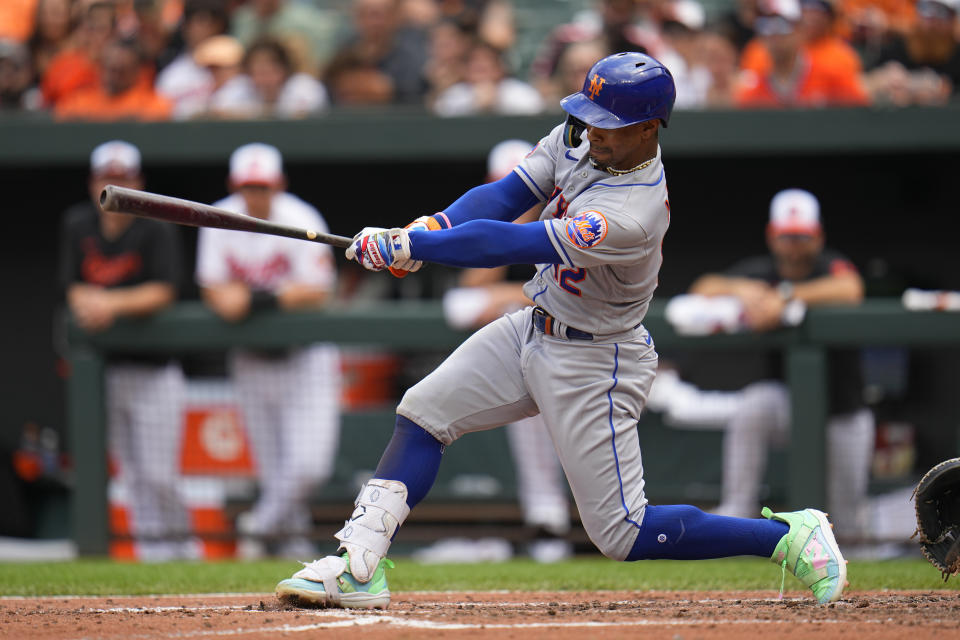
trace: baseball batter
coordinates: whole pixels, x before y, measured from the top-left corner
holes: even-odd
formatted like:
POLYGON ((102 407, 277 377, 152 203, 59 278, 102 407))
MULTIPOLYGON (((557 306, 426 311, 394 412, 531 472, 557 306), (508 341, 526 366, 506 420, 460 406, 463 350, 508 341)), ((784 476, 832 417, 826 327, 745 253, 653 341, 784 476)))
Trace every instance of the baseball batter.
POLYGON ((372 479, 360 491, 353 514, 337 534, 339 553, 313 562, 277 585, 277 596, 291 603, 347 607, 386 607, 391 599, 384 571, 393 564, 385 557, 396 530, 433 485, 444 448, 470 432, 492 428, 538 413, 543 416, 590 539, 602 553, 616 560, 712 558, 741 555, 764 555, 802 580, 822 603, 840 599, 846 582, 846 567, 824 513, 814 509, 775 514, 764 508, 765 519, 741 519, 709 514, 689 505, 650 505, 646 500, 637 424, 658 365, 653 341, 642 322, 657 283, 670 206, 658 138, 660 127, 668 124, 675 97, 673 77, 659 61, 640 53, 618 53, 598 61, 589 71, 581 90, 560 101, 569 118, 544 137, 517 169, 502 180, 473 188, 439 214, 421 218, 408 228, 362 230, 346 253, 370 270, 399 269, 414 271, 425 261, 470 267, 522 263, 537 264, 537 274, 524 287, 535 305, 503 316, 472 335, 434 371, 405 394, 398 408, 395 430, 372 479), (538 222, 518 225, 511 222, 538 201, 548 202, 538 222))
MULTIPOLYGON (((340 368, 338 351, 334 345, 320 344, 274 351, 243 349, 230 354, 230 369, 253 448, 260 487, 260 495, 252 510, 240 515, 236 524, 242 539, 238 554, 248 559, 267 554, 294 557, 312 556, 314 552, 306 537, 311 521, 307 502, 311 492, 331 475, 339 437, 340 368)), ((203 227, 199 232, 196 276, 206 303, 219 315, 232 323, 259 309, 293 310, 320 306, 327 300, 336 282, 332 250, 326 245, 300 242, 294 239, 203 227)), ((277 148, 262 144, 249 144, 236 149, 230 160, 231 195, 215 204, 221 208, 293 226, 326 232, 327 227, 318 210, 286 191, 281 156, 277 148)))

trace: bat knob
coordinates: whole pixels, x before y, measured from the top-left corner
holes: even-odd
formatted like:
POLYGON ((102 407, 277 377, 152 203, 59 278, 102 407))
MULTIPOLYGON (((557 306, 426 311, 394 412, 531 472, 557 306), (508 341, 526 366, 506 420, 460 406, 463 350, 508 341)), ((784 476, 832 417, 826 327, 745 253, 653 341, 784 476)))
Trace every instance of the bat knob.
POLYGON ((118 187, 114 185, 106 185, 99 195, 99 202, 100 208, 105 211, 114 211, 117 205, 116 200, 118 196, 117 191, 118 187))

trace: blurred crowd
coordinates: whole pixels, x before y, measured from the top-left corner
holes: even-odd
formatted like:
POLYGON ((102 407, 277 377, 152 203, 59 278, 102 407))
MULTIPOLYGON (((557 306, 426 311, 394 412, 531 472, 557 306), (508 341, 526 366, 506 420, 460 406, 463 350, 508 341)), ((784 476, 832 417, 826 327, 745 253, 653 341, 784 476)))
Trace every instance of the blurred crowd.
POLYGON ((660 59, 676 76, 678 109, 765 108, 883 105, 942 105, 960 95, 960 0, 729 0, 707 4, 694 0, 288 0, 3 0, 0 4, 0 112, 44 112, 58 119, 117 120, 296 118, 316 116, 340 106, 405 105, 428 109, 441 116, 481 114, 531 114, 559 110, 558 99, 579 89, 587 69, 598 59, 614 51, 639 50, 660 59))

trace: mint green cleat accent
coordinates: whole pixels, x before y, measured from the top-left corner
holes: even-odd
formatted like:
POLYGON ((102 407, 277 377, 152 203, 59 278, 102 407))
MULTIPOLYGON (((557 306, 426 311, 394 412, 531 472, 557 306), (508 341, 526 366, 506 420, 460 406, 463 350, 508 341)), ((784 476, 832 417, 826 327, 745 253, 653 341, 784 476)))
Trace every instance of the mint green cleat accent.
POLYGON ((836 541, 826 514, 818 510, 808 509, 792 512, 774 513, 765 506, 762 510, 763 517, 783 522, 789 525, 789 531, 778 543, 770 559, 784 571, 788 570, 813 592, 820 604, 839 601, 847 584, 847 567, 836 541))
POLYGON ((349 555, 345 552, 340 556, 332 556, 310 563, 303 563, 304 567, 290 578, 282 580, 276 587, 275 594, 282 603, 303 608, 325 607, 384 609, 390 604, 390 592, 387 585, 386 570, 395 566, 391 560, 382 557, 369 582, 363 583, 357 580, 349 573, 349 555))

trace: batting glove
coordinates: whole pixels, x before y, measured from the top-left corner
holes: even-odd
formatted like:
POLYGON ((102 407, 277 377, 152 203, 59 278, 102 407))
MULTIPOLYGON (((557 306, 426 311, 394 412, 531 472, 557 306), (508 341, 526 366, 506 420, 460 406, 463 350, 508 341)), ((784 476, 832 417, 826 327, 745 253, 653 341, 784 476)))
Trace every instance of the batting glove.
POLYGON ((409 235, 407 230, 398 228, 388 229, 373 227, 366 227, 354 237, 351 245, 346 249, 346 259, 355 260, 365 268, 372 271, 380 271, 411 260, 411 249, 409 235))
MULTIPOLYGON (((418 271, 423 266, 423 261, 411 259, 388 268, 393 276, 400 278, 404 277, 409 273, 418 271)), ((415 230, 437 230, 442 228, 438 222, 431 216, 420 216, 403 228, 408 231, 415 230)))

